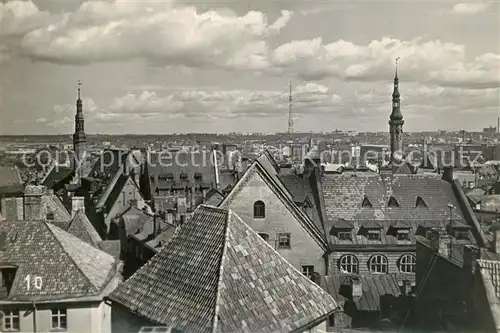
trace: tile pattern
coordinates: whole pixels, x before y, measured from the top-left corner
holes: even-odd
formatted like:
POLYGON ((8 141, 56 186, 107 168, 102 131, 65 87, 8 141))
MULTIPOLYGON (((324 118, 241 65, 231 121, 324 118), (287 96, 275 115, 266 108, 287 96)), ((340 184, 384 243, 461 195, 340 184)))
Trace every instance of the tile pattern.
MULTIPOLYGON (((393 274, 383 274, 377 275, 376 274, 359 276, 362 282, 362 296, 358 299, 354 299, 356 307, 359 311, 380 311, 380 302, 381 296, 390 295, 397 297, 401 296, 401 291, 398 282, 402 278, 401 275, 393 274)), ((322 277, 321 284, 334 298, 343 302, 352 299, 349 294, 350 290, 350 282, 353 277, 353 275, 343 274, 322 277)))
POLYGON ((40 301, 49 301, 59 299, 99 295, 106 286, 109 277, 113 276, 116 262, 111 256, 95 248, 52 224, 41 221, 5 221, 0 224, 0 233, 5 232, 7 243, 4 251, 0 252, 0 264, 10 264, 18 267, 12 289, 7 299, 11 301, 29 301, 35 297, 40 301), (33 278, 38 276, 42 278, 42 287, 38 289, 32 287, 28 289, 25 279, 28 275, 33 278))
MULTIPOLYGON (((364 236, 357 233, 361 227, 370 227, 376 220, 382 229, 382 239, 378 243, 387 244, 399 244, 396 238, 388 233, 390 228, 406 225, 411 228, 410 235, 410 241, 414 243, 414 236, 419 226, 430 227, 440 227, 449 223, 450 213, 448 204, 452 204, 455 208, 452 213, 452 218, 455 224, 463 226, 468 226, 451 184, 436 176, 422 175, 374 175, 369 174, 356 176, 336 175, 324 175, 322 179, 322 190, 325 206, 325 226, 327 233, 343 220, 352 221, 354 228, 353 243, 370 243, 364 236), (398 203, 400 207, 388 207, 388 202, 392 196, 398 203), (417 197, 421 197, 425 203, 426 207, 416 207, 417 197), (362 203, 366 196, 373 207, 362 207, 362 203)), ((340 241, 332 237, 333 244, 340 241)))
POLYGON ((215 189, 210 189, 207 194, 207 198, 205 202, 206 205, 217 207, 223 201, 224 197, 220 192, 215 189))
POLYGON ((336 301, 318 285, 314 283, 291 265, 234 213, 232 212, 227 239, 226 250, 223 265, 220 292, 219 314, 220 320, 217 332, 290 332, 300 328, 334 311, 337 307, 336 301))
POLYGON ((95 229, 94 227, 88 219, 83 210, 79 210, 70 222, 67 232, 75 236, 89 244, 96 247, 99 242, 102 242, 102 239, 95 229))
POLYGON ((484 260, 477 260, 478 266, 480 267, 480 271, 483 276, 483 281, 489 280, 495 289, 496 297, 500 299, 500 261, 484 260))
POLYGON ((289 264, 236 215, 227 210, 201 205, 188 222, 178 230, 170 241, 161 251, 110 295, 111 300, 120 304, 155 323, 181 329, 184 333, 223 332, 289 332, 324 316, 337 308, 335 300, 289 264))

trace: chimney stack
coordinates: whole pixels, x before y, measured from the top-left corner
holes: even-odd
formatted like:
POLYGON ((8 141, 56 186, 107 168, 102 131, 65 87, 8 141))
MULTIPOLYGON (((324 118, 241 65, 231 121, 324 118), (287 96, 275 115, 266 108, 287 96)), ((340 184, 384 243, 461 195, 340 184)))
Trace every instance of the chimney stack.
POLYGON ((449 258, 451 254, 451 236, 447 232, 445 228, 439 229, 431 229, 429 237, 430 239, 432 249, 440 255, 444 257, 449 258))
POLYGON ((362 288, 362 281, 360 277, 353 277, 351 281, 352 281, 352 298, 361 298, 363 293, 362 288))
POLYGON ((85 199, 86 198, 82 197, 75 196, 71 198, 71 208, 72 206, 71 213, 71 217, 73 218, 79 210, 80 211, 85 212, 85 199))
POLYGON ((447 166, 443 168, 443 173, 442 180, 444 180, 451 183, 452 181, 453 183, 453 167, 449 166, 447 166))
POLYGON ((24 196, 24 220, 44 220, 46 217, 45 207, 44 207, 42 198, 46 193, 48 189, 44 186, 29 185, 25 187, 24 196))

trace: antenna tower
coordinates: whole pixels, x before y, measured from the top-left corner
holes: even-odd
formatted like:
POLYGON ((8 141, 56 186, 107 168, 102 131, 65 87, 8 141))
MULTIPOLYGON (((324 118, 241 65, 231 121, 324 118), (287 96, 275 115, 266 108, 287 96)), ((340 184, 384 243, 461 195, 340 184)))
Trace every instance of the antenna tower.
POLYGON ((293 132, 294 123, 292 107, 292 89, 290 81, 289 83, 289 110, 288 129, 288 134, 292 134, 293 132))

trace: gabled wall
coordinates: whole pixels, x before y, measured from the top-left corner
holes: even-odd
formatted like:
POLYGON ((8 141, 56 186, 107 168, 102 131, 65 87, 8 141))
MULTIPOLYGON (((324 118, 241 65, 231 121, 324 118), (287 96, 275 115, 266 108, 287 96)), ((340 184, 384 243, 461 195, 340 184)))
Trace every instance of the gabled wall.
POLYGON ((302 272, 302 265, 313 265, 316 273, 325 274, 325 261, 323 257, 324 251, 318 243, 305 229, 282 200, 271 188, 261 175, 259 170, 255 169, 249 171, 245 177, 235 190, 231 195, 227 202, 223 203, 222 208, 228 208, 234 211, 242 220, 259 233, 265 233, 269 235, 269 243, 289 262, 300 271, 302 272), (264 219, 254 218, 253 213, 253 203, 258 200, 265 202, 266 212, 264 219), (291 249, 278 249, 278 233, 291 233, 291 249))

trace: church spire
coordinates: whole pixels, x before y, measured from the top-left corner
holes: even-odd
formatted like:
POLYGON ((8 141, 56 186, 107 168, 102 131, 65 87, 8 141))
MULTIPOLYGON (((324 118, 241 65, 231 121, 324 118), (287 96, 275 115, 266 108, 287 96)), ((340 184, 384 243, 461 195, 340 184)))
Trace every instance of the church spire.
POLYGON ((403 158, 403 145, 402 140, 403 126, 404 122, 400 107, 400 94, 399 89, 398 66, 398 62, 400 58, 398 57, 396 60, 396 67, 394 81, 394 85, 392 97, 392 110, 389 121, 390 138, 391 154, 391 160, 393 163, 403 158))
POLYGON ((75 127, 75 131, 73 137, 73 146, 75 154, 78 161, 82 160, 86 147, 86 137, 84 129, 83 103, 81 99, 81 88, 82 84, 79 79, 77 86, 77 93, 78 95, 76 103, 75 127))

